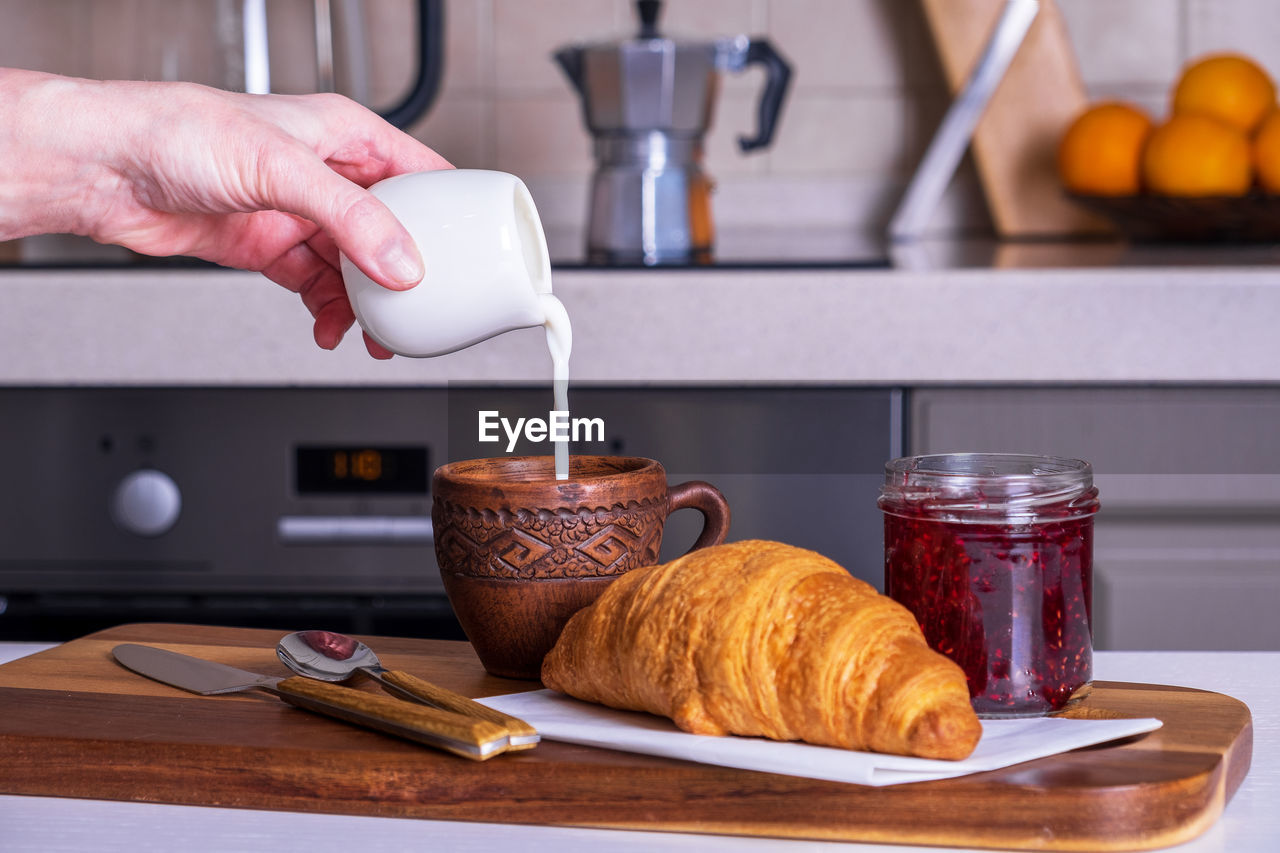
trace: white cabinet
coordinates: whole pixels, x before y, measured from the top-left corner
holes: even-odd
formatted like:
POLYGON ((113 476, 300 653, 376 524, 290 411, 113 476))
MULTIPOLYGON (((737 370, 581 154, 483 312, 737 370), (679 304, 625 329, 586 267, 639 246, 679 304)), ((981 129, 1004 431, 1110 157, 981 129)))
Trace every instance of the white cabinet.
POLYGON ((1097 649, 1280 649, 1280 397, 1280 388, 1043 388, 919 388, 909 397, 908 452, 1010 451, 1077 457, 1093 463, 1103 505, 1096 522, 1093 608, 1097 649))

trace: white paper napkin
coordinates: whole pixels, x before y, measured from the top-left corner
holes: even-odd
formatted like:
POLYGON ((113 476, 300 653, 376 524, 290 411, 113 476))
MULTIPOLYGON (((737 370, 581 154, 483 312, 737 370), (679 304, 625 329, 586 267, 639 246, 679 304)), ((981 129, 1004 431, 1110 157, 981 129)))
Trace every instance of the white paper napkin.
POLYGON ((713 737, 682 732, 668 719, 643 713, 621 711, 569 698, 550 689, 478 699, 484 704, 521 718, 536 728, 544 738, 623 751, 649 754, 729 767, 873 786, 882 786, 955 777, 995 769, 1154 730, 1163 725, 1157 718, 1086 720, 1049 717, 1003 720, 983 720, 983 735, 971 757, 957 762, 872 753, 747 737, 713 737))

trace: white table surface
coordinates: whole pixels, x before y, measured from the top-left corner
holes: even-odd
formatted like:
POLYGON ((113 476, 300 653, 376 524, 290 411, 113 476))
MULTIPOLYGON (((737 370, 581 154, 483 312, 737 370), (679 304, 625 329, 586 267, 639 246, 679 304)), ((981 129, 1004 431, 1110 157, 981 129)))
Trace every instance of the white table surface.
MULTIPOLYGON (((413 850, 482 851, 655 851, 823 851, 840 849, 900 853, 935 851, 939 848, 786 841, 766 839, 358 817, 19 796, 0 796, 0 850, 10 853, 73 851, 184 851, 306 851, 310 853, 374 853, 413 850)), ((1253 715, 1255 737, 1252 768, 1220 820, 1200 838, 1174 849, 1188 853, 1274 853, 1280 849, 1280 652, 1097 652, 1094 676, 1102 680, 1146 682, 1201 688, 1228 694, 1246 702, 1253 715)), ((36 644, 0 643, 0 663, 49 647, 36 644)))

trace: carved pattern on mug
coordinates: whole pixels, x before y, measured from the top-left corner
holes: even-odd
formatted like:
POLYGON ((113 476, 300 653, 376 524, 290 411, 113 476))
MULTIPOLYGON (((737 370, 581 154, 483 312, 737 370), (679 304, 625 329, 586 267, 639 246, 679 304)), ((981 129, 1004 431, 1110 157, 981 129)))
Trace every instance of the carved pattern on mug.
POLYGON ((518 509, 514 511, 479 510, 437 500, 434 509, 438 561, 442 570, 471 577, 535 579, 612 576, 656 563, 667 509, 665 498, 636 501, 610 507, 546 510, 518 509))

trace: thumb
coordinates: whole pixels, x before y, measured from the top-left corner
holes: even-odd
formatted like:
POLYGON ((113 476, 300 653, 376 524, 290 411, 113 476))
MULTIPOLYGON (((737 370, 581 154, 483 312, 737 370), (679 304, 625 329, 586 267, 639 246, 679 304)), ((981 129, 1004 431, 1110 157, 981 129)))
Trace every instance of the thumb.
POLYGON ((335 172, 304 146, 297 146, 304 150, 297 153, 306 165, 300 169, 269 169, 265 178, 266 206, 308 218, 327 233, 342 253, 375 282, 394 290, 409 289, 421 281, 425 273, 423 260, 414 240, 390 210, 370 192, 335 172))

